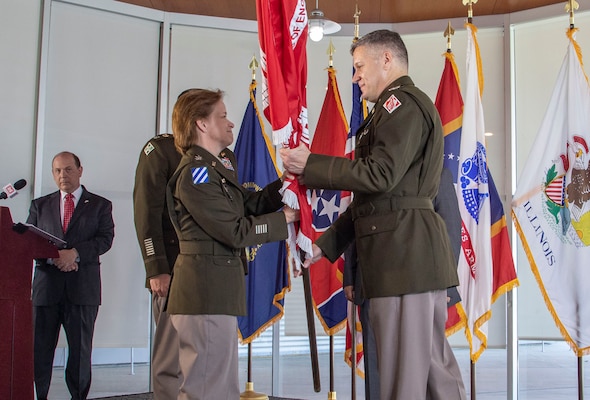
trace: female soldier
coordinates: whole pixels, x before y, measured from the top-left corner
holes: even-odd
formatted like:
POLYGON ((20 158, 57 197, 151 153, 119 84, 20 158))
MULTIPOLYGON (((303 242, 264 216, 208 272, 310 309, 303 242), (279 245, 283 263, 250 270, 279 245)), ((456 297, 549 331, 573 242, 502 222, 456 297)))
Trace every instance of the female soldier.
POLYGON ((180 344, 179 363, 183 377, 178 400, 203 400, 238 399, 240 395, 238 373, 237 316, 246 314, 244 266, 240 255, 244 247, 287 238, 287 224, 299 219, 298 211, 285 207, 279 212, 275 212, 283 206, 279 192, 282 183, 280 179, 266 186, 261 192, 250 192, 238 183, 234 153, 226 148, 233 142, 233 123, 228 119, 222 92, 200 89, 189 89, 180 95, 174 107, 172 118, 175 146, 183 155, 178 168, 168 184, 167 197, 169 211, 179 238, 180 254, 175 263, 167 310, 178 333, 180 344))

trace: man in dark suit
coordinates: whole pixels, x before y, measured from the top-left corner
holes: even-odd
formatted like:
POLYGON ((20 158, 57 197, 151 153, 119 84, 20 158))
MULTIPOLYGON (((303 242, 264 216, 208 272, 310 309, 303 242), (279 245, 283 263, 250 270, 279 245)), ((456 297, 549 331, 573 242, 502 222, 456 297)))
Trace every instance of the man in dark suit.
POLYGON ((34 326, 34 370, 37 399, 47 399, 51 379, 54 354, 61 326, 64 327, 68 343, 68 356, 65 378, 72 400, 86 399, 90 388, 91 380, 91 357, 94 326, 101 300, 100 256, 110 249, 114 235, 114 223, 112 217, 112 205, 109 200, 89 192, 79 184, 83 169, 77 156, 69 152, 61 152, 54 157, 52 163, 52 175, 60 190, 32 201, 27 222, 66 241, 67 245, 59 251, 59 259, 36 259, 32 294, 34 326))

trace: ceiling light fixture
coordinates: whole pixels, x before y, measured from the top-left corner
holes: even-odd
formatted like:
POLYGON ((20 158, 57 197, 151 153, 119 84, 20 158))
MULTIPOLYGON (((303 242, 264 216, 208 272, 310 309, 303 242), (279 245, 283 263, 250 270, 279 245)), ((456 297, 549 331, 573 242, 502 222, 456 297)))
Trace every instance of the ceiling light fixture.
POLYGON ((328 19, 324 18, 324 14, 319 8, 318 4, 318 0, 316 0, 316 8, 311 12, 311 16, 309 18, 309 36, 311 40, 316 42, 320 41, 323 37, 325 35, 338 32, 342 28, 339 24, 328 19))

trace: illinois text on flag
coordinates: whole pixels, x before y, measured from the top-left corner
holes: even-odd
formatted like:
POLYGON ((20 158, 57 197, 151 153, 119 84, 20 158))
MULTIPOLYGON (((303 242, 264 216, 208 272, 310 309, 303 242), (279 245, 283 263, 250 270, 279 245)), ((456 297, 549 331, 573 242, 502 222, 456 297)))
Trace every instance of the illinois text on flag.
POLYGON ((563 336, 578 356, 590 354, 590 292, 588 288, 590 273, 586 260, 590 257, 590 137, 590 87, 582 66, 581 51, 575 39, 575 28, 568 31, 569 44, 543 121, 517 184, 512 206, 515 224, 530 264, 548 308, 563 336))

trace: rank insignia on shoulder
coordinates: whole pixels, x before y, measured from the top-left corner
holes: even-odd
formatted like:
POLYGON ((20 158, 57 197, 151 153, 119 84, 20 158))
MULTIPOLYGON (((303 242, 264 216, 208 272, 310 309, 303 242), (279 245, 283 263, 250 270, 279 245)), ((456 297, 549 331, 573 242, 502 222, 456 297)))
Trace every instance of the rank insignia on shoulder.
POLYGON ((208 171, 207 167, 192 167, 191 170, 192 178, 193 182, 195 185, 203 183, 208 183, 209 181, 208 171))
POLYGON ((402 104, 400 100, 393 94, 384 102, 384 103, 383 107, 391 114, 395 109, 399 108, 402 104))
POLYGON ((194 158, 195 161, 200 161, 202 160, 202 156, 200 155, 195 155, 194 158))
POLYGON ((148 142, 144 148, 143 150, 146 156, 148 156, 155 148, 151 142, 148 142))

